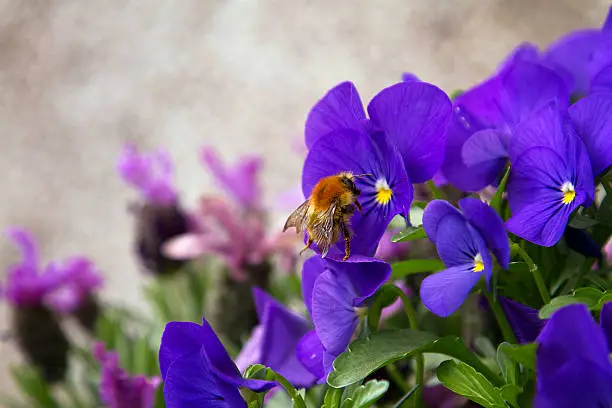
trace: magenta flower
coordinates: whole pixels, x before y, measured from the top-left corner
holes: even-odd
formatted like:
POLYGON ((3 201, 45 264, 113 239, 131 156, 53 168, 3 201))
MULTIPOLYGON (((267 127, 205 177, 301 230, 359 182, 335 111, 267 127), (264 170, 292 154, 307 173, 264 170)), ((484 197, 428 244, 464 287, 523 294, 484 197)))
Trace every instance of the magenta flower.
POLYGON ((94 267, 91 261, 83 257, 72 257, 60 262, 49 263, 45 268, 41 268, 36 244, 34 238, 28 231, 18 228, 8 229, 7 235, 21 251, 22 255, 21 262, 10 267, 8 273, 6 284, 3 289, 3 294, 14 306, 31 306, 45 304, 60 312, 73 312, 89 294, 101 287, 103 280, 94 267))
POLYGON ((105 348, 104 344, 97 342, 93 348, 93 354, 96 360, 102 365, 99 389, 100 398, 107 407, 114 408, 149 408, 153 407, 155 396, 155 392, 162 380, 158 377, 148 378, 142 375, 131 376, 119 367, 119 363, 117 353, 113 352, 108 352, 105 348))
POLYGON ((261 191, 258 177, 262 166, 262 158, 255 156, 243 157, 231 168, 221 161, 215 150, 209 147, 205 147, 201 149, 201 158, 202 162, 212 174, 219 185, 225 189, 235 202, 239 206, 246 209, 259 209, 261 202, 261 191))
POLYGON ((173 183, 173 165, 167 151, 162 149, 156 151, 151 153, 141 153, 134 145, 126 145, 117 162, 117 169, 124 182, 137 190, 146 202, 167 205, 174 204, 177 197, 177 193, 173 183))

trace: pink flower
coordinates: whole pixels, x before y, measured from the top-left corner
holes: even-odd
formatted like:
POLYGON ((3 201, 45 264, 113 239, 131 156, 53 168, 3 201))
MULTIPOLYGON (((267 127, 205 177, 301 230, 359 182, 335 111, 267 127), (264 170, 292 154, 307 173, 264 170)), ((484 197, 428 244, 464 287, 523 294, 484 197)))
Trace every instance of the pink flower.
POLYGON ((118 355, 114 352, 108 352, 103 343, 98 342, 93 345, 92 353, 95 359, 102 365, 99 389, 100 398, 105 405, 111 408, 149 408, 153 407, 155 396, 155 392, 161 381, 160 377, 148 378, 142 375, 131 376, 119 367, 118 355))
POLYGON ((124 182, 138 190, 141 195, 146 201, 159 204, 173 204, 176 200, 177 194, 173 182, 173 165, 167 151, 162 149, 156 151, 151 153, 141 153, 134 145, 126 145, 117 162, 117 169, 124 182))

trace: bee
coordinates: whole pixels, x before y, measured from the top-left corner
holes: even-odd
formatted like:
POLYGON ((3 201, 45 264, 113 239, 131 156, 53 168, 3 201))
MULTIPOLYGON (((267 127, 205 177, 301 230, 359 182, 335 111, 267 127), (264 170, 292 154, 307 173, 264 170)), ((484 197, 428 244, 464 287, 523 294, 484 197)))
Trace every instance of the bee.
POLYGON ((323 257, 326 256, 330 248, 339 238, 341 231, 345 244, 345 261, 350 255, 351 234, 350 225, 350 219, 356 208, 362 213, 362 207, 358 200, 361 191, 356 187, 355 179, 367 175, 354 175, 349 172, 341 172, 341 173, 323 178, 314 187, 310 197, 289 216, 284 226, 283 232, 294 226, 298 234, 306 230, 308 237, 305 247, 301 250, 300 255, 315 242, 323 257))

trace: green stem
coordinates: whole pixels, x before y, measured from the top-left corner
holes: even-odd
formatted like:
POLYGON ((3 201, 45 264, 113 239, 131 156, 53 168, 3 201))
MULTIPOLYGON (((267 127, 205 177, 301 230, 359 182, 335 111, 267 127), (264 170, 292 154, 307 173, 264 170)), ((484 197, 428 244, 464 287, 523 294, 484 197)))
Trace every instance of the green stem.
POLYGON ((533 276, 539 292, 544 304, 548 304, 550 301, 550 295, 546 286, 543 278, 537 266, 533 260, 521 246, 517 244, 512 244, 511 250, 516 252, 528 265, 529 269, 533 276))
POLYGON ((433 181, 434 180, 429 180, 428 182, 427 180, 427 185, 432 194, 433 198, 436 199, 442 199, 443 195, 441 191, 435 184, 433 181))
POLYGON ((502 308, 500 304, 496 300, 493 295, 490 291, 484 290, 484 293, 488 301, 500 328, 503 336, 506 341, 513 344, 518 344, 516 337, 502 308))
POLYGON ((390 378, 398 388, 400 388, 403 393, 407 393, 411 390, 405 380, 393 363, 392 363, 385 366, 386 371, 390 378))
POLYGON ((508 166, 502 179, 491 201, 490 205, 503 219, 503 215, 501 211, 502 205, 503 194, 505 191, 509 176, 510 172, 510 166, 508 166))
MULTIPOLYGON (((415 385, 419 386, 419 388, 415 390, 414 405, 416 407, 422 407, 422 394, 421 390, 424 384, 424 359, 423 354, 420 353, 415 355, 416 369, 416 378, 415 385)), ((403 303, 405 312, 409 321, 409 327, 413 330, 418 331, 418 321, 416 312, 409 299, 402 289, 397 288, 399 297, 401 298, 403 303)))
POLYGON ((277 382, 286 390, 289 396, 292 399, 294 408, 307 408, 305 403, 301 396, 289 381, 281 375, 270 369, 268 369, 268 378, 277 382))

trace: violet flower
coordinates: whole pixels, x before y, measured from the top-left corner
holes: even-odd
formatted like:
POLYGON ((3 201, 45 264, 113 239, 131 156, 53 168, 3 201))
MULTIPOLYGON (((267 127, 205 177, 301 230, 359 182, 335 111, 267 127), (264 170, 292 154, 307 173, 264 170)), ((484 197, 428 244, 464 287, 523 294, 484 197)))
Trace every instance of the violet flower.
POLYGON ((7 231, 7 235, 21 251, 22 255, 21 262, 10 267, 8 272, 6 285, 3 289, 3 294, 15 307, 45 304, 62 313, 72 312, 83 302, 85 298, 102 286, 103 279, 90 260, 84 257, 72 257, 60 262, 53 262, 42 268, 40 264, 37 246, 33 236, 26 230, 18 228, 12 228, 7 231))
POLYGON ((537 340, 537 380, 534 407, 539 408, 612 407, 612 364, 609 358, 612 342, 612 303, 606 303, 601 312, 601 327, 596 324, 586 306, 581 304, 569 305, 553 313, 537 340))
POLYGON ((522 304, 511 299, 502 296, 498 296, 498 301, 504 312, 516 337, 520 344, 529 343, 535 341, 545 324, 545 321, 538 317, 538 310, 522 304))
POLYGON ((160 149, 151 153, 141 153, 134 145, 126 145, 117 162, 117 169, 124 182, 133 187, 138 191, 146 202, 167 205, 171 205, 175 203, 177 197, 177 193, 173 183, 173 166, 167 150, 160 149))
POLYGON ((270 368, 283 376, 296 387, 305 388, 314 384, 317 378, 298 361, 295 351, 296 346, 302 337, 311 329, 312 325, 303 317, 289 310, 282 304, 260 289, 254 287, 253 295, 259 320, 259 325, 255 327, 252 335, 236 359, 236 364, 242 372, 251 364, 261 364, 270 368))
POLYGON ((442 166, 442 173, 451 184, 464 191, 478 191, 497 182, 507 162, 509 145, 516 125, 533 112, 550 102, 555 101, 562 107, 567 107, 569 100, 568 90, 562 80, 556 73, 540 64, 514 59, 505 65, 499 73, 456 98, 454 102, 455 111, 449 129, 444 162, 442 166))
POLYGON ((154 404, 156 390, 161 382, 159 377, 148 378, 142 375, 131 376, 119 367, 118 355, 114 352, 108 352, 105 348, 104 344, 97 342, 93 348, 93 354, 95 358, 101 365, 101 372, 99 390, 100 398, 106 407, 115 408, 152 408, 154 404))
POLYGON ((446 317, 456 311, 466 298, 471 290, 484 274, 488 286, 492 273, 493 261, 489 251, 493 253, 502 267, 507 270, 509 264, 510 252, 507 234, 501 217, 488 205, 474 198, 465 198, 459 201, 461 212, 445 201, 434 200, 426 207, 423 217, 423 225, 429 239, 435 243, 440 257, 448 269, 428 276, 423 281, 420 288, 421 300, 428 309, 439 316, 446 317))
POLYGON ((391 238, 395 232, 400 232, 389 229, 386 230, 381 238, 375 253, 375 257, 383 260, 389 262, 393 260, 397 260, 405 258, 409 251, 410 247, 410 242, 392 242, 391 238))
POLYGON ((326 375, 331 371, 333 359, 345 350, 352 338, 360 320, 356 308, 367 306, 368 298, 373 295, 379 287, 387 281, 391 274, 390 265, 378 259, 355 255, 344 261, 330 257, 323 259, 317 256, 311 257, 304 263, 302 277, 302 287, 304 302, 312 317, 316 334, 307 334, 298 345, 298 358, 307 367, 316 367, 312 373, 320 377, 322 370, 326 375), (317 354, 313 350, 324 351, 317 354), (316 354, 316 360, 310 357, 316 354))
POLYGON ((506 224, 509 231, 522 238, 539 245, 548 247, 556 244, 563 235, 571 213, 581 205, 588 205, 592 202, 594 195, 593 175, 586 147, 573 128, 568 115, 558 109, 551 103, 523 121, 516 129, 510 148, 510 156, 512 168, 507 187, 509 205, 513 215, 506 224))
POLYGON ((244 379, 208 322, 204 319, 201 325, 189 322, 173 322, 167 323, 162 337, 159 355, 160 368, 164 385, 164 393, 167 408, 192 407, 246 408, 246 403, 240 394, 239 387, 244 387, 257 392, 267 391, 276 384, 271 381, 244 379))
POLYGON ((239 207, 246 209, 259 210, 261 203, 261 192, 259 180, 259 174, 263 162, 260 156, 242 157, 233 167, 228 167, 223 163, 214 149, 209 147, 205 147, 201 149, 201 158, 202 162, 212 174, 219 185, 225 189, 234 200, 239 207))

